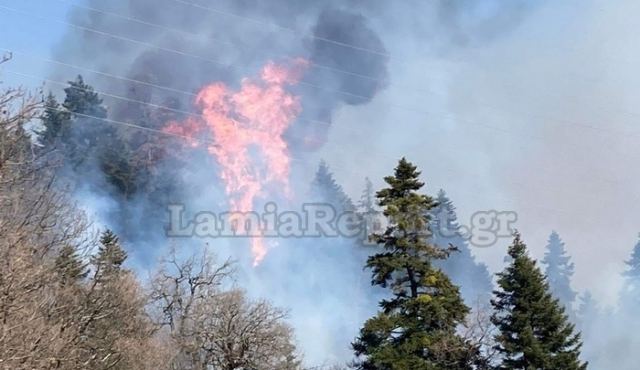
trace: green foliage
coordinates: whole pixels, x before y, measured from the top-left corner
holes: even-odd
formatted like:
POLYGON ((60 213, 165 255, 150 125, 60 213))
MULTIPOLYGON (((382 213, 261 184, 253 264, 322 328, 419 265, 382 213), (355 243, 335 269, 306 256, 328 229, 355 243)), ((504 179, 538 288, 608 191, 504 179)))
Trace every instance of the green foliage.
POLYGON ((456 334, 456 330, 464 321, 469 309, 462 301, 458 289, 446 275, 432 266, 433 259, 446 258, 449 252, 428 243, 428 210, 434 206, 433 199, 417 192, 424 185, 418 178, 420 174, 414 166, 403 158, 396 167, 394 176, 384 178, 389 187, 378 192, 377 197, 389 224, 386 232, 372 236, 385 250, 368 258, 367 267, 373 271, 372 284, 391 289, 392 297, 379 302, 382 310, 364 324, 359 336, 352 345, 358 359, 354 365, 357 369, 374 370, 470 369, 478 358, 478 349, 456 334))
POLYGON ((64 89, 66 96, 62 105, 72 121, 70 126, 74 129, 65 130, 61 140, 65 147, 65 154, 72 167, 77 168, 87 163, 90 159, 100 155, 110 144, 111 138, 116 130, 103 120, 107 117, 107 110, 102 104, 102 100, 90 85, 86 84, 80 75, 73 81, 69 81, 69 86, 64 89))
POLYGON ((69 86, 64 89, 66 96, 63 106, 69 112, 80 116, 85 115, 101 118, 106 118, 107 114, 106 108, 102 106, 102 100, 92 87, 84 82, 82 76, 78 75, 76 79, 68 82, 69 86))
MULTIPOLYGON (((93 166, 98 167, 102 172, 107 183, 113 186, 124 198, 129 198, 141 190, 152 191, 149 187, 157 182, 154 178, 154 167, 163 155, 163 141, 155 134, 133 130, 129 128, 115 125, 106 121, 107 111, 98 93, 79 76, 73 81, 69 81, 68 87, 64 89, 65 97, 63 104, 59 104, 54 95, 50 93, 46 99, 43 113, 41 118, 43 129, 39 134, 41 144, 47 149, 57 149, 64 159, 67 165, 79 173, 93 166)), ((135 118, 137 124, 157 129, 158 122, 164 122, 170 118, 160 114, 152 116, 145 110, 140 110, 135 118)))
POLYGON ((62 106, 58 102, 53 94, 50 92, 46 98, 43 113, 40 118, 44 129, 40 132, 40 142, 46 147, 53 147, 58 146, 61 137, 68 137, 70 134, 70 119, 68 111, 64 110, 62 106))
POLYGON ((581 344, 580 334, 574 332, 574 325, 569 322, 563 307, 552 295, 544 276, 534 261, 527 254, 526 246, 522 241, 520 236, 517 232, 508 252, 511 261, 508 267, 498 275, 499 289, 494 292, 496 298, 491 302, 495 310, 491 320, 500 332, 496 337, 496 348, 502 356, 501 362, 497 369, 534 369, 559 370, 586 369, 587 365, 579 360, 581 344))

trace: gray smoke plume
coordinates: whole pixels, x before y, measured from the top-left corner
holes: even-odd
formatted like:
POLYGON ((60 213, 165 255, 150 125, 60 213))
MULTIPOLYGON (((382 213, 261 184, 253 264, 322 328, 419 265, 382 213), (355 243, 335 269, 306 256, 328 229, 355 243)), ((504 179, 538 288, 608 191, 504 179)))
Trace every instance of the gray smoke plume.
MULTIPOLYGON (((416 119, 401 112, 391 117, 396 101, 416 99, 413 89, 394 84, 396 78, 403 82, 423 82, 439 88, 429 79, 439 71, 404 61, 418 54, 417 60, 458 57, 468 49, 490 47, 515 31, 531 11, 529 2, 504 0, 413 2, 399 3, 358 0, 341 1, 249 0, 88 0, 85 7, 75 7, 69 20, 74 25, 53 53, 56 59, 101 73, 94 73, 63 66, 51 72, 56 80, 68 80, 79 73, 103 95, 112 119, 161 129, 169 120, 180 121, 193 113, 193 94, 205 85, 218 80, 237 87, 243 78, 254 76, 268 60, 283 61, 298 57, 306 58, 311 64, 294 92, 302 97, 303 113, 286 136, 294 158, 292 185, 296 197, 281 203, 291 206, 304 202, 320 155, 328 159, 347 190, 355 197, 368 173, 379 179, 390 172, 400 155, 416 156, 419 164, 424 155, 420 135, 413 135, 398 123, 416 119), (353 149, 348 157, 343 156, 345 149, 353 149), (410 134, 390 142, 401 133, 410 134)), ((368 251, 357 250, 352 240, 284 240, 274 247, 262 266, 251 270, 246 240, 177 240, 186 249, 209 243, 220 257, 234 256, 243 266, 242 281, 254 295, 266 297, 290 309, 300 342, 310 364, 347 361, 350 355, 349 342, 356 336, 359 325, 374 312, 380 293, 368 288, 367 274, 361 270, 368 251)), ((200 150, 186 150, 169 138, 143 152, 154 162, 154 171, 140 173, 141 191, 125 198, 104 181, 100 168, 81 174, 86 184, 77 191, 78 200, 101 222, 124 234, 136 264, 143 269, 151 266, 167 241, 164 236, 167 203, 183 203, 190 212, 227 210, 228 204, 215 161, 200 150)), ((425 98, 419 104, 428 108, 437 105, 435 99, 425 98)), ((422 127, 409 127, 422 135, 422 127)), ((425 174, 439 169, 436 165, 425 174)))

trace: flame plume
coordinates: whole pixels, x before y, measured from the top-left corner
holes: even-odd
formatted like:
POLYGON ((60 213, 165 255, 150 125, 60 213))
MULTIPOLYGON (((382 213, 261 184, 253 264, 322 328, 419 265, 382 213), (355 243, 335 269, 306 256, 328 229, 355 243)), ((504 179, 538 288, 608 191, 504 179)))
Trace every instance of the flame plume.
MULTIPOLYGON (((213 140, 205 144, 208 153, 215 157, 221 168, 220 176, 225 184, 225 191, 229 198, 231 212, 252 212, 256 198, 264 196, 265 184, 279 184, 287 195, 289 191, 290 159, 288 145, 284 138, 284 133, 295 120, 301 111, 300 98, 287 91, 287 87, 298 83, 308 63, 303 59, 296 59, 288 67, 270 62, 263 68, 259 79, 243 78, 240 90, 234 92, 221 82, 212 83, 201 89, 195 98, 195 104, 203 118, 190 118, 183 122, 172 122, 164 130, 188 137, 192 146, 202 145, 196 138, 209 135, 213 140)), ((254 266, 259 264, 267 254, 267 249, 262 237, 253 237, 252 242, 252 252, 254 260, 254 266)))

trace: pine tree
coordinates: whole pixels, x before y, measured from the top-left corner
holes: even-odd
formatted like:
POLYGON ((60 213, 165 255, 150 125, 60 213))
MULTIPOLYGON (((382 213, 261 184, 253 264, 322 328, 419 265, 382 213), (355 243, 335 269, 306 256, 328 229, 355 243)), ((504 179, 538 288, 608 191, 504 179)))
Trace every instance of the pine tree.
POLYGON ((546 266, 545 273, 552 292, 555 298, 559 299, 569 313, 573 312, 573 306, 577 293, 571 288, 571 279, 574 273, 574 265, 571 261, 571 257, 567 255, 564 242, 561 239, 557 232, 553 231, 550 236, 546 248, 545 256, 541 262, 546 266))
POLYGON ((336 213, 349 212, 355 211, 355 207, 352 201, 339 184, 335 180, 327 165, 323 160, 321 162, 312 183, 311 190, 312 196, 322 202, 330 203, 336 209, 336 213))
POLYGON ((97 254, 93 257, 92 261, 95 271, 95 279, 99 281, 106 280, 110 277, 116 275, 122 271, 122 266, 127 257, 127 254, 119 243, 119 238, 111 230, 107 230, 102 233, 100 240, 100 245, 97 254))
POLYGON ((591 321, 597 320, 600 313, 596 300, 593 297, 590 291, 585 291, 579 298, 580 302, 577 313, 577 317, 581 323, 580 327, 584 329, 587 325, 586 324, 591 321))
POLYGON ((71 120, 70 127, 60 138, 65 147, 65 154, 73 168, 77 168, 89 159, 103 155, 104 150, 112 147, 111 139, 114 137, 115 129, 104 121, 107 116, 106 108, 102 104, 102 100, 92 87, 84 82, 82 76, 78 76, 75 81, 69 81, 69 86, 64 89, 66 95, 63 105, 71 120))
POLYGON ((442 248, 453 246, 457 249, 447 260, 438 261, 437 265, 450 277, 455 284, 461 287, 461 293, 468 304, 483 303, 488 303, 493 289, 492 277, 485 264, 477 262, 472 254, 467 240, 458 222, 455 207, 444 191, 440 190, 436 199, 437 205, 429 212, 433 220, 431 230, 433 243, 442 248))
POLYGON ((40 118, 42 123, 43 129, 39 132, 41 144, 47 147, 56 146, 61 137, 68 137, 70 124, 69 119, 69 115, 67 111, 63 109, 56 99, 54 95, 50 92, 46 98, 42 117, 40 118))
POLYGON ((357 205, 357 211, 364 224, 363 231, 363 241, 367 242, 369 234, 370 235, 381 227, 379 216, 381 214, 376 207, 375 193, 373 187, 373 185, 369 178, 365 178, 365 188, 357 205))
POLYGON ((380 301, 381 311, 365 323, 352 347, 357 357, 354 367, 363 370, 420 370, 443 369, 471 369, 479 350, 457 335, 456 330, 464 321, 469 309, 464 303, 457 288, 444 273, 433 267, 433 260, 445 258, 449 252, 428 243, 429 218, 426 212, 434 206, 433 198, 417 193, 424 185, 418 178, 420 174, 414 165, 403 158, 396 167, 394 176, 384 178, 389 187, 377 192, 377 198, 390 225, 383 234, 374 234, 373 238, 385 250, 368 258, 366 266, 373 271, 372 284, 390 289, 393 297, 380 301))
POLYGON ((579 360, 581 344, 580 333, 574 333, 574 325, 569 322, 562 306, 550 293, 549 286, 535 261, 527 255, 526 245, 522 241, 520 235, 516 232, 514 240, 508 251, 511 261, 508 267, 498 275, 499 289, 494 292, 495 296, 492 302, 495 311, 492 317, 492 322, 500 332, 496 337, 496 349, 502 356, 501 363, 496 369, 534 369, 559 370, 586 369, 587 365, 579 360))
POLYGON ((623 274, 624 282, 621 297, 621 302, 624 309, 636 312, 635 311, 640 303, 640 241, 638 241, 633 250, 630 259, 624 262, 627 266, 627 268, 623 274))
POLYGON ((365 180, 365 188, 362 193, 361 197, 357 205, 359 212, 363 214, 368 214, 376 212, 376 206, 375 195, 372 183, 368 177, 365 180))
POLYGON ((86 84, 82 76, 78 75, 76 80, 68 82, 69 86, 64 89, 66 96, 63 105, 64 108, 73 115, 78 117, 87 116, 101 118, 106 118, 107 114, 106 108, 102 105, 103 101, 90 85, 86 84))
POLYGON ((80 281, 86 277, 88 273, 87 266, 78 256, 75 248, 69 245, 65 245, 60 250, 55 260, 55 268, 62 284, 65 285, 80 281))

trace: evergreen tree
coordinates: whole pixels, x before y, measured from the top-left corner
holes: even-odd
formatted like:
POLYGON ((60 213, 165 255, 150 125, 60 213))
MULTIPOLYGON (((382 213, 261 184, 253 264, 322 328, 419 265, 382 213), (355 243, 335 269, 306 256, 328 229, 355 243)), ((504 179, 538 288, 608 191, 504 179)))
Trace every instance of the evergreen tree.
POLYGON ((72 167, 76 168, 85 163, 91 158, 96 158, 102 155, 109 148, 113 146, 111 141, 114 136, 115 129, 103 120, 107 117, 107 110, 102 104, 102 100, 92 87, 84 82, 82 76, 78 76, 75 81, 69 81, 69 86, 64 89, 66 95, 63 105, 71 121, 69 129, 63 132, 60 138, 65 147, 65 154, 72 167))
POLYGON ((534 369, 559 370, 586 369, 587 365, 579 360, 581 345, 580 334, 574 332, 574 325, 570 323, 561 304, 552 295, 544 276, 533 259, 528 256, 526 246, 522 241, 520 235, 516 232, 514 240, 508 251, 511 261, 508 267, 498 275, 499 289, 494 292, 495 296, 492 302, 495 311, 492 317, 492 322, 500 332, 496 337, 496 350, 503 355, 498 369, 534 369))
POLYGON ((597 304, 590 291, 585 291, 579 298, 580 302, 577 313, 577 317, 581 323, 580 327, 584 329, 587 325, 586 324, 591 321, 597 320, 600 313, 597 304))
POLYGON ((359 212, 363 214, 370 214, 376 212, 376 206, 375 195, 372 183, 368 177, 365 180, 365 188, 362 193, 361 197, 357 205, 359 212))
POLYGON ((83 79, 79 74, 76 79, 76 80, 68 82, 69 86, 64 89, 66 95, 63 107, 69 112, 77 117, 88 116, 100 118, 106 118, 107 114, 106 108, 102 105, 103 101, 90 85, 86 84, 83 79))
POLYGON ((478 349, 456 334, 456 330, 464 321, 469 309, 464 303, 457 288, 444 273, 433 267, 433 260, 446 258, 448 251, 437 247, 428 242, 429 217, 427 213, 434 205, 433 198, 417 193, 424 185, 418 178, 420 174, 414 165, 403 158, 396 167, 394 176, 384 178, 389 187, 377 192, 377 198, 390 225, 383 234, 374 234, 373 238, 385 250, 368 258, 366 266, 372 270, 372 284, 390 289, 393 297, 380 301, 381 312, 365 322, 358 338, 352 345, 358 359, 354 365, 358 370, 420 370, 443 369, 471 369, 478 356, 478 349))
POLYGON ((381 212, 377 211, 376 205, 375 194, 372 183, 369 178, 365 178, 365 188, 357 205, 357 211, 364 225, 362 239, 364 242, 368 242, 368 236, 379 229, 381 226, 380 220, 378 219, 381 212))
POLYGON ((635 311, 640 303, 640 241, 638 241, 633 250, 630 259, 625 262, 627 269, 623 274, 624 282, 621 299, 623 308, 624 309, 636 312, 635 311))
POLYGON ((68 112, 59 104, 54 95, 50 92, 46 98, 42 117, 40 118, 43 126, 43 130, 39 132, 41 144, 47 147, 56 146, 61 137, 68 137, 70 121, 68 112))
POLYGON ((573 312, 573 304, 577 294, 571 287, 571 279, 574 273, 574 265, 571 261, 571 257, 567 255, 564 242, 561 239, 557 232, 553 231, 550 236, 546 248, 546 252, 542 262, 546 266, 545 273, 553 295, 562 303, 569 313, 573 312))
POLYGON ((437 205, 429 212, 433 220, 431 229, 433 243, 442 248, 453 246, 457 250, 447 259, 438 261, 437 265, 449 276, 455 284, 461 287, 461 294, 468 304, 483 303, 488 303, 493 289, 492 277, 485 264, 477 262, 471 252, 467 239, 458 222, 455 207, 444 191, 440 190, 436 199, 437 205))
POLYGON ((137 191, 139 187, 139 179, 144 176, 139 176, 141 168, 133 163, 136 153, 132 149, 126 139, 119 136, 120 131, 117 131, 115 136, 111 138, 111 147, 103 149, 99 158, 101 169, 105 176, 108 183, 114 186, 116 190, 126 198, 133 196, 137 191))
POLYGON ((102 233, 100 240, 100 245, 97 254, 93 257, 92 262, 95 269, 95 277, 98 281, 105 280, 112 276, 116 275, 122 271, 122 265, 125 261, 127 257, 127 254, 119 243, 119 239, 111 230, 107 230, 102 233))
POLYGON ((339 184, 335 180, 327 165, 324 161, 321 161, 311 187, 311 192, 313 197, 322 202, 330 203, 335 208, 337 213, 348 212, 355 211, 355 207, 352 201, 339 184))
POLYGON ((60 250, 55 260, 55 268, 62 284, 65 285, 80 281, 87 276, 88 272, 86 264, 79 258, 74 247, 70 245, 65 245, 60 250))

